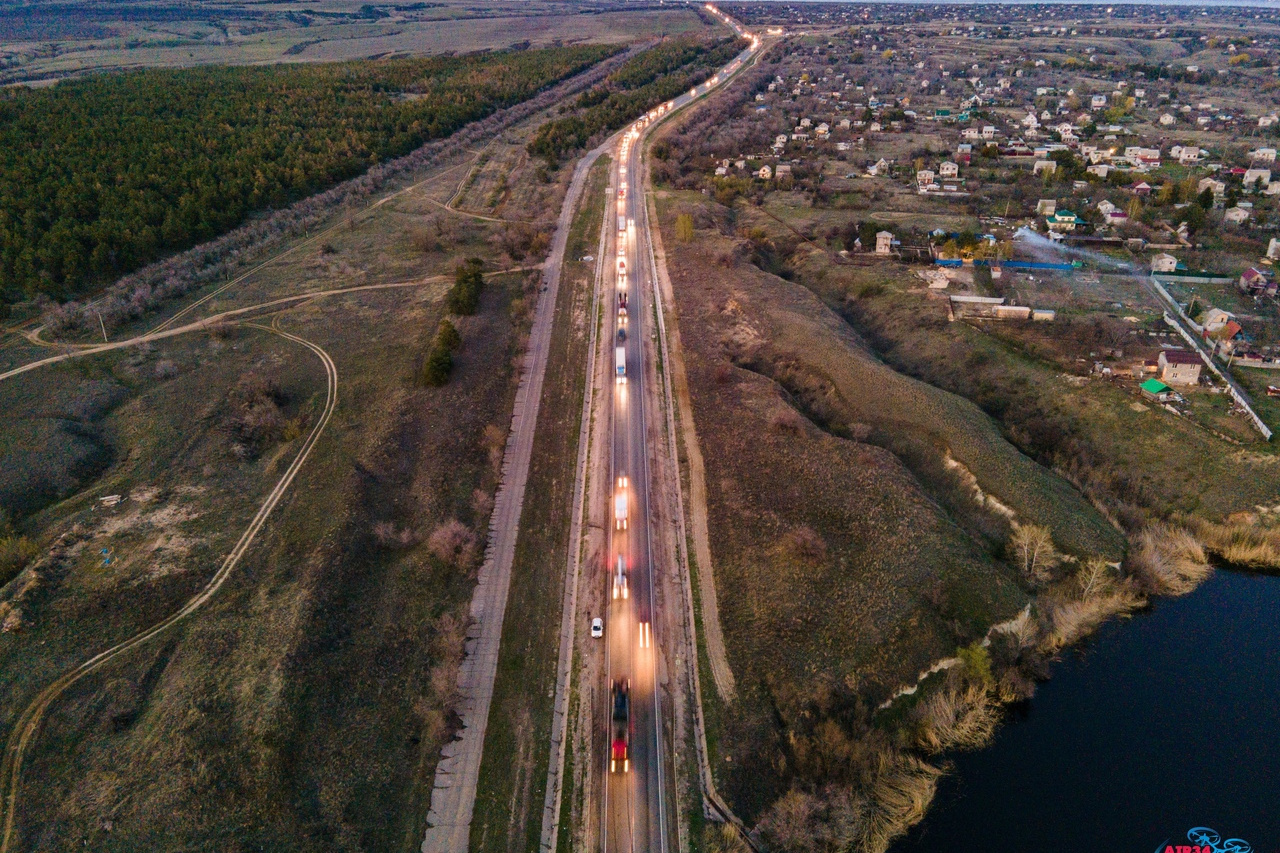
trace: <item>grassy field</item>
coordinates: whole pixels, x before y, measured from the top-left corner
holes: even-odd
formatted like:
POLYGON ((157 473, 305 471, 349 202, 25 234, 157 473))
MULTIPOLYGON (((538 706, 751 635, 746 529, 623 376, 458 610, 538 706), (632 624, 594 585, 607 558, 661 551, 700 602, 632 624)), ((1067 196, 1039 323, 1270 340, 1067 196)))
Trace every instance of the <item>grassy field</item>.
POLYGON ((309 18, 305 25, 293 9, 272 9, 256 21, 224 26, 203 16, 189 20, 120 20, 95 8, 90 18, 103 18, 101 24, 79 31, 62 29, 34 40, 17 37, 0 38, 0 55, 10 59, 4 80, 48 80, 90 72, 148 67, 181 67, 210 64, 252 64, 312 62, 496 50, 523 43, 535 47, 586 42, 624 43, 708 28, 701 18, 688 8, 638 9, 593 14, 568 12, 559 4, 482 4, 451 2, 376 20, 354 18, 359 4, 318 3, 307 11, 331 7, 347 16, 309 18))
POLYGON ((994 522, 953 511, 958 490, 914 454, 933 453, 935 463, 946 445, 987 483, 1000 479, 1002 493, 1029 515, 1064 500, 1084 518, 1077 540, 1082 548, 1114 549, 1116 540, 1088 506, 1002 440, 991 422, 963 401, 895 373, 874 360, 847 327, 804 288, 746 265, 722 260, 733 241, 704 229, 687 245, 675 240, 674 215, 707 204, 699 196, 665 196, 659 204, 698 429, 707 466, 714 566, 696 569, 714 572, 730 657, 742 695, 712 716, 712 742, 722 789, 747 820, 756 818, 790 785, 794 760, 774 712, 787 716, 840 683, 873 702, 929 664, 1022 606, 1027 596, 976 529, 994 522), (890 431, 912 440, 902 447, 887 439, 890 431), (1006 484, 1030 465, 1027 482, 1006 484))
POLYGON ((569 530, 572 511, 578 432, 583 401, 594 265, 576 260, 596 250, 611 159, 604 155, 592 166, 567 244, 541 404, 514 563, 471 832, 471 849, 490 851, 528 850, 537 848, 546 779, 569 530))
MULTIPOLYGON (((61 850, 72 844, 108 849, 416 850, 421 841, 436 761, 457 722, 450 709, 476 566, 512 407, 515 367, 537 275, 490 276, 477 315, 454 319, 463 339, 449 384, 436 390, 419 386, 417 373, 441 315, 446 283, 316 298, 256 319, 317 342, 331 354, 339 373, 338 409, 310 459, 240 566, 206 608, 163 637, 80 682, 55 704, 26 762, 17 820, 22 849, 61 850)), ((178 608, 209 577, 292 456, 323 401, 324 373, 315 355, 264 331, 239 326, 82 361, 0 383, 0 453, 11 456, 31 437, 43 451, 20 460, 35 475, 0 480, 0 489, 26 489, 18 527, 49 552, 0 591, 0 668, 0 731, 4 736, 32 695, 58 673, 178 608), (235 417, 253 375, 265 380, 275 426, 259 439, 257 421, 235 417), (125 498, 112 508, 97 500, 113 493, 125 498)), ((210 313, 297 293, 370 282, 414 280, 449 270, 457 258, 478 254, 490 269, 512 265, 500 239, 503 226, 444 213, 432 200, 452 194, 462 173, 445 168, 412 191, 339 226, 333 233, 227 291, 205 306, 210 313)), ((553 210, 565 181, 555 175, 526 196, 553 210)))

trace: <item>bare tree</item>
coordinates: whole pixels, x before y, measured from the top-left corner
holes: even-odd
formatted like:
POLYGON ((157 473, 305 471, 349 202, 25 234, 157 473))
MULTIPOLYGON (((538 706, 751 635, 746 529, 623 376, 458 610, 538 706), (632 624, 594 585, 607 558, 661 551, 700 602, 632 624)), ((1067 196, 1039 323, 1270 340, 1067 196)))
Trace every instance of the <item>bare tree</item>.
POLYGON ((1054 549, 1050 530, 1046 527, 1030 524, 1020 524, 1014 523, 1014 532, 1009 543, 1009 547, 1025 578, 1034 584, 1043 584, 1051 579, 1052 571, 1061 561, 1061 555, 1054 549))

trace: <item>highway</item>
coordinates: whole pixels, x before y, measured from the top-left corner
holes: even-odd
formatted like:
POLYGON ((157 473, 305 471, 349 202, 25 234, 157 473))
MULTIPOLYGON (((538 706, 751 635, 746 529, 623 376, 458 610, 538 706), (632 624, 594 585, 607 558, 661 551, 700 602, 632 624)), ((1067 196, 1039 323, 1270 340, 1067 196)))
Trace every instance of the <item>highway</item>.
POLYGON ((674 780, 663 724, 663 698, 658 689, 657 655, 661 648, 655 589, 661 568, 651 561, 649 490, 648 408, 657 400, 648 368, 655 277, 650 262, 649 227, 640 160, 645 138, 655 122, 723 83, 757 51, 761 44, 734 21, 711 7, 706 7, 740 35, 752 39, 750 46, 711 79, 645 116, 622 135, 615 156, 616 170, 610 183, 606 223, 611 228, 610 253, 601 261, 613 265, 613 274, 604 278, 614 289, 601 300, 610 305, 612 346, 623 354, 621 372, 615 356, 607 359, 614 376, 610 444, 610 544, 602 574, 609 600, 606 623, 607 697, 617 684, 629 685, 626 720, 620 720, 612 697, 598 716, 603 728, 601 770, 605 775, 602 808, 602 846, 606 853, 675 849, 674 824, 676 815, 670 798, 674 780), (619 583, 618 561, 622 559, 625 583, 619 583))

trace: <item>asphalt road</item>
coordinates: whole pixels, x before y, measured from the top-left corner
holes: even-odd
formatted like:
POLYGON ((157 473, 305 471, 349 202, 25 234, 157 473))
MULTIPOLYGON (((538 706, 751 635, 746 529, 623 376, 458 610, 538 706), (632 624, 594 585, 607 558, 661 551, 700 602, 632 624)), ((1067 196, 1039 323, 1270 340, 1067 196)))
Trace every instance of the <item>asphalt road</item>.
MULTIPOLYGON (((624 680, 630 682, 629 769, 612 768, 608 745, 601 761, 605 776, 603 845, 606 852, 663 851, 675 846, 670 795, 673 776, 662 720, 663 709, 656 663, 663 639, 654 628, 658 625, 655 589, 660 569, 651 560, 647 431, 651 381, 645 365, 656 279, 650 265, 649 230, 639 159, 649 122, 623 135, 615 160, 617 167, 609 209, 613 235, 612 250, 605 260, 614 265, 613 338, 625 353, 625 382, 616 381, 612 415, 611 456, 613 499, 626 498, 626 529, 618 529, 615 503, 611 502, 612 536, 603 575, 611 597, 606 627, 608 683, 624 680), (614 568, 620 556, 627 566, 628 597, 612 598, 614 568), (618 296, 627 296, 626 323, 617 316, 618 296), (625 259, 625 277, 617 271, 618 257, 625 259), (625 340, 618 340, 618 328, 625 328, 625 340)), ((756 41, 717 76, 672 101, 666 112, 677 110, 721 83, 759 48, 756 41)), ((606 745, 612 740, 611 703, 601 717, 606 745)), ((731 19, 723 19, 741 35, 747 34, 731 19)))

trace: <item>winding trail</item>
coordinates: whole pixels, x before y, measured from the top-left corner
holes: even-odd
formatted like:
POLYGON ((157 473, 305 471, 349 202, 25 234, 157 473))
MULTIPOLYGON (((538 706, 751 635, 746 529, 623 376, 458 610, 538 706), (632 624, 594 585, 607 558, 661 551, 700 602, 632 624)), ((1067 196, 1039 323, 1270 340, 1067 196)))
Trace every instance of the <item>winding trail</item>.
MULTIPOLYGON (((80 357, 117 350, 202 330, 226 320, 264 309, 326 296, 387 289, 419 287, 448 282, 453 277, 449 275, 437 275, 411 281, 384 283, 329 289, 296 294, 241 308, 228 310, 179 327, 162 330, 157 329, 139 336, 111 343, 86 346, 26 364, 0 374, 0 382, 41 367, 80 357)), ((539 270, 543 265, 537 264, 487 272, 491 276, 539 270)))
POLYGON ((40 692, 19 718, 9 738, 0 766, 0 784, 4 790, 3 804, 4 812, 3 833, 0 837, 0 853, 9 853, 14 837, 17 801, 21 791, 21 773, 26 753, 51 705, 71 686, 116 658, 160 635, 200 609, 216 595, 250 546, 306 461, 329 422, 337 403, 338 370, 328 353, 318 345, 299 336, 273 328, 250 323, 252 327, 277 335, 307 348, 317 355, 324 367, 327 378, 325 407, 293 461, 267 497, 235 546, 202 590, 175 613, 156 625, 96 655, 60 677, 40 692))

